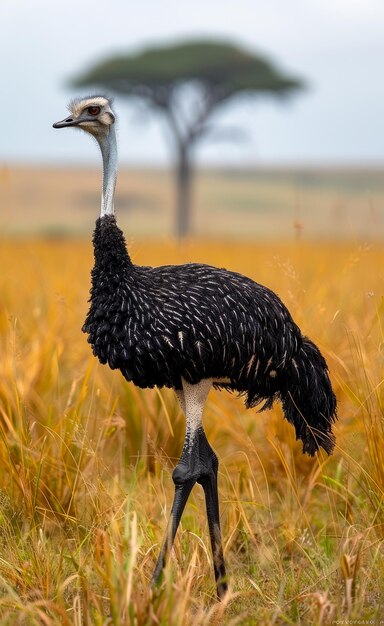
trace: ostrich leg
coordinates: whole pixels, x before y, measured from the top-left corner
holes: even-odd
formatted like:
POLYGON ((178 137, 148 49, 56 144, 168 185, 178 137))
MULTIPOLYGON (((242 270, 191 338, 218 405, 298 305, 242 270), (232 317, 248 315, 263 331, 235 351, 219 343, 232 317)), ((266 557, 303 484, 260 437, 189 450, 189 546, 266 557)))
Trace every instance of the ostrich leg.
POLYGON ((218 599, 222 598, 227 589, 225 567, 222 548, 220 526, 217 481, 218 459, 209 444, 202 426, 202 416, 203 408, 213 381, 206 379, 195 385, 190 385, 183 379, 183 392, 177 392, 178 398, 186 417, 186 432, 183 449, 179 462, 173 472, 173 479, 175 486, 175 494, 170 516, 161 551, 152 578, 153 583, 157 583, 159 579, 172 546, 183 510, 193 487, 196 482, 202 485, 205 494, 207 515, 212 551, 218 599))

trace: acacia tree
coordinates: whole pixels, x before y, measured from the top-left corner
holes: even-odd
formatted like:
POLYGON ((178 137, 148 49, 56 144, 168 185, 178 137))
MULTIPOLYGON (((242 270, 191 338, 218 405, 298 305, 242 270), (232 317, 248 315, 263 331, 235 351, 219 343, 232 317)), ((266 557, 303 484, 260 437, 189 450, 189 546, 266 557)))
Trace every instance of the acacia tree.
POLYGON ((284 74, 266 58, 225 42, 207 41, 191 41, 165 47, 153 47, 132 55, 114 56, 96 65, 73 81, 74 87, 96 85, 128 98, 138 97, 153 110, 162 114, 171 132, 176 156, 177 210, 176 232, 179 238, 186 236, 190 230, 192 154, 197 144, 212 134, 215 129, 214 116, 226 103, 232 103, 240 97, 271 95, 277 97, 289 95, 303 87, 302 80, 284 74))

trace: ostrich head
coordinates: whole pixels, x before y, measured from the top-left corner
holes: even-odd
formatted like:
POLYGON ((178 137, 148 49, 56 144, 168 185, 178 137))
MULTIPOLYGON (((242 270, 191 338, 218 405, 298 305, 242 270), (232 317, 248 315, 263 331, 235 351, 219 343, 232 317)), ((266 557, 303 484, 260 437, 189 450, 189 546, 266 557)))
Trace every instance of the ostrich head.
POLYGON ((98 95, 74 100, 69 105, 70 116, 63 120, 53 124, 53 128, 77 127, 93 135, 96 139, 100 139, 104 136, 108 135, 111 127, 115 121, 115 116, 111 108, 111 100, 103 96, 98 95))
POLYGON ((72 101, 69 106, 70 115, 61 121, 52 124, 54 128, 60 128, 73 127, 82 129, 93 136, 98 142, 101 151, 103 162, 103 180, 101 202, 101 216, 110 215, 114 215, 114 196, 117 173, 117 153, 116 138, 114 126, 115 120, 115 116, 111 108, 111 100, 102 95, 98 95, 89 97, 77 99, 72 101))

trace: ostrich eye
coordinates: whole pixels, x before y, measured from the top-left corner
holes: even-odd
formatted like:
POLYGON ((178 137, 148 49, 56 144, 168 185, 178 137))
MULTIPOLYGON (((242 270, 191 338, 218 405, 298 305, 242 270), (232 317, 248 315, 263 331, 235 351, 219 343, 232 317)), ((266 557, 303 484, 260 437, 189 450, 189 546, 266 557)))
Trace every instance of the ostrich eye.
POLYGON ((101 109, 100 108, 99 106, 89 106, 87 110, 90 115, 95 116, 99 114, 101 109))

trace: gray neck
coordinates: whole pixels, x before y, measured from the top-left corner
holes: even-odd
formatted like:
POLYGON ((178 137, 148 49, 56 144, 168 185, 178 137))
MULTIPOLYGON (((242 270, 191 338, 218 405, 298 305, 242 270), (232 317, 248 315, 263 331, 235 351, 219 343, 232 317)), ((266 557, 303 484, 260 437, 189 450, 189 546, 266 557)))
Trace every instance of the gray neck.
POLYGON ((117 174, 117 160, 118 162, 116 135, 114 126, 112 124, 109 128, 108 134, 97 138, 102 155, 103 163, 103 178, 101 204, 101 217, 108 215, 114 215, 114 197, 117 174))

